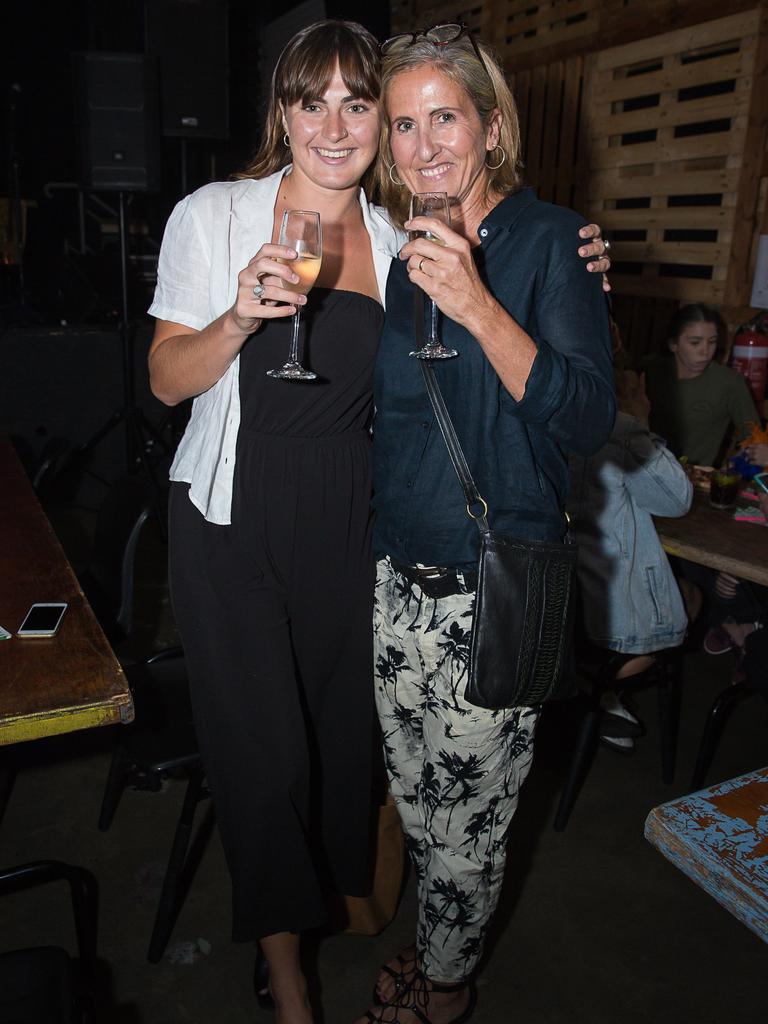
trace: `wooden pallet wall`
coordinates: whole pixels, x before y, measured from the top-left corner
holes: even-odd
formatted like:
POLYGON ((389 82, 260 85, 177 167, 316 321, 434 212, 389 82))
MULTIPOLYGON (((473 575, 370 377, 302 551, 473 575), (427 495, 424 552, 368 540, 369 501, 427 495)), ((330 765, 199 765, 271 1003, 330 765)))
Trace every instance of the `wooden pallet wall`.
MULTIPOLYGON (((606 48, 640 38, 716 18, 723 13, 722 0, 476 0, 390 0, 390 34, 424 29, 439 23, 464 22, 498 50, 507 71, 514 72, 606 48)), ((733 13, 755 7, 755 0, 729 0, 728 11, 733 13)))
POLYGON ((575 170, 579 151, 578 135, 583 71, 583 60, 579 55, 563 61, 556 61, 546 66, 523 70, 508 76, 516 101, 521 125, 522 155, 526 183, 536 186, 538 196, 543 200, 570 207, 574 205, 575 170))
POLYGON ((762 153, 765 124, 766 51, 759 38, 765 15, 758 9, 593 54, 586 60, 582 114, 583 138, 576 207, 608 229, 615 241, 613 283, 620 294, 655 296, 733 305, 748 302, 748 269, 757 205, 761 161, 751 157, 762 153))

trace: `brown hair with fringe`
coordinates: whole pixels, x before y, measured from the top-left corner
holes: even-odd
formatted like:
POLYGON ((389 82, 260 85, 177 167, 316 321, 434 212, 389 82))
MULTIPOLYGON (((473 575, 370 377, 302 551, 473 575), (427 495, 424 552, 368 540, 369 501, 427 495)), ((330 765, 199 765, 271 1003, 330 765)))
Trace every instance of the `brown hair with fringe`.
MULTIPOLYGON (((379 45, 371 33, 358 23, 344 20, 323 20, 300 30, 287 44, 279 58, 273 74, 265 125, 258 150, 248 165, 234 177, 260 179, 276 172, 291 162, 290 148, 285 146, 283 139, 285 131, 281 107, 285 108, 299 101, 306 103, 322 98, 328 88, 337 64, 350 96, 378 104, 380 91, 380 60, 379 45)), ((371 169, 364 178, 364 183, 373 174, 371 169)))
POLYGON ((472 43, 465 34, 450 42, 437 44, 420 35, 409 45, 391 48, 383 57, 381 64, 381 99, 384 112, 378 158, 375 167, 374 182, 378 199, 399 227, 409 217, 410 193, 406 187, 394 185, 388 173, 393 161, 390 144, 390 128, 386 112, 387 92, 397 75, 429 64, 462 88, 470 98, 484 127, 488 127, 496 110, 502 115, 499 143, 507 156, 500 167, 484 169, 486 198, 493 194, 505 196, 519 190, 522 185, 520 153, 521 144, 518 115, 514 98, 506 82, 500 63, 491 49, 479 40, 474 40, 482 56, 480 61, 472 43))

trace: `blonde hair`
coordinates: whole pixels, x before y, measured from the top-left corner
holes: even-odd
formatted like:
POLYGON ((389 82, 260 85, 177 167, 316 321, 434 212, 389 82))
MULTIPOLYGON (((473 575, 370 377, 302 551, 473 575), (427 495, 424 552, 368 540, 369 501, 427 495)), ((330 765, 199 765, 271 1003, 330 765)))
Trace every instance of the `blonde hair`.
POLYGON ((250 162, 235 178, 263 178, 281 169, 291 162, 291 152, 284 142, 285 131, 281 109, 300 101, 306 103, 320 98, 325 94, 337 65, 350 96, 378 104, 380 91, 380 56, 378 43, 369 31, 356 22, 337 20, 324 20, 306 27, 293 36, 282 52, 273 73, 265 125, 258 150, 250 162))
POLYGON ((490 168, 486 165, 483 172, 486 198, 492 193, 506 195, 518 190, 522 186, 520 154, 520 131, 516 105, 496 56, 486 44, 476 41, 483 59, 479 59, 469 38, 464 35, 451 42, 438 44, 420 36, 410 45, 388 51, 381 61, 381 99, 384 112, 378 158, 375 167, 374 180, 378 199, 386 208, 395 223, 401 226, 408 216, 410 196, 407 188, 395 185, 388 174, 393 161, 390 143, 390 128, 386 114, 386 103, 389 87, 398 75, 426 65, 432 66, 462 88, 471 100, 483 125, 489 127, 496 109, 501 113, 500 145, 506 156, 501 166, 490 168))

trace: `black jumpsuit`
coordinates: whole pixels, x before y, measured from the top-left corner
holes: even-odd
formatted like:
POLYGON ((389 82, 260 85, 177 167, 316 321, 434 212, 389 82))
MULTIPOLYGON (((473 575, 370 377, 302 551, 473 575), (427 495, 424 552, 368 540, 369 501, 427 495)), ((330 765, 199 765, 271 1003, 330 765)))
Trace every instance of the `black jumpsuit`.
POLYGON ((363 896, 369 889, 369 838, 373 728, 371 627, 373 571, 370 549, 370 436, 373 366, 384 311, 375 300, 355 292, 314 289, 303 315, 304 360, 319 376, 314 383, 271 380, 264 371, 284 364, 289 346, 290 320, 269 321, 242 349, 239 371, 242 412, 237 446, 231 526, 211 525, 189 501, 187 484, 173 484, 171 502, 171 582, 174 610, 188 659, 196 728, 233 883, 233 937, 245 941, 282 931, 300 932, 326 921, 325 889, 363 896))

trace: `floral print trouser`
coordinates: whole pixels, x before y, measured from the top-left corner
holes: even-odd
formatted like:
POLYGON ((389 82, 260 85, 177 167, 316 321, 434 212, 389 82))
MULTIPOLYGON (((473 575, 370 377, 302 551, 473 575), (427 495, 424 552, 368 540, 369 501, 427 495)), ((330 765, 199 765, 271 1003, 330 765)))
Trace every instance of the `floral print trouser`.
POLYGON ((394 570, 387 558, 378 563, 374 617, 376 699, 391 790, 398 808, 417 878, 419 911, 417 946, 426 974, 435 981, 454 982, 468 978, 480 958, 488 925, 498 900, 505 867, 507 830, 517 805, 518 792, 530 768, 538 709, 518 708, 493 712, 473 706, 464 701, 473 599, 472 593, 432 599, 394 570))

